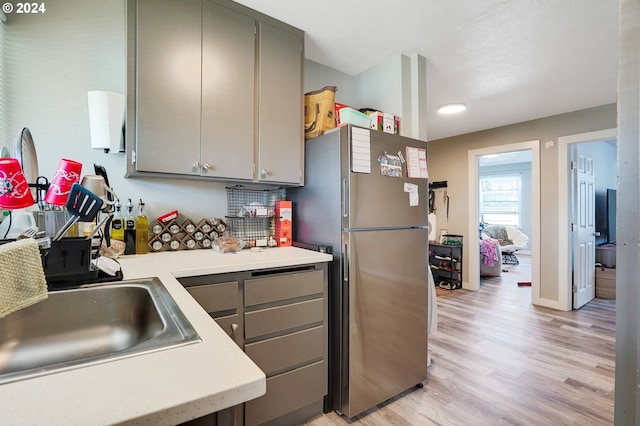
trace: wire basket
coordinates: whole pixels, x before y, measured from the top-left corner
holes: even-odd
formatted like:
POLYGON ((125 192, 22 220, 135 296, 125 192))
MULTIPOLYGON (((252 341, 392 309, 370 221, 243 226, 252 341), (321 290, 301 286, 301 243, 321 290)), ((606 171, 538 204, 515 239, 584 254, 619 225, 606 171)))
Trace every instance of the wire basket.
POLYGON ((228 217, 272 217, 274 213, 273 207, 276 201, 284 199, 284 188, 266 189, 250 189, 240 185, 230 187, 226 187, 227 191, 227 203, 228 217))
POLYGON ((266 241, 270 235, 270 224, 274 215, 274 206, 276 201, 283 200, 285 196, 285 192, 284 188, 263 189, 251 189, 241 185, 226 187, 227 191, 227 205, 228 215, 226 216, 229 227, 229 235, 244 241, 246 243, 245 247, 251 247, 256 244, 256 241, 266 241))

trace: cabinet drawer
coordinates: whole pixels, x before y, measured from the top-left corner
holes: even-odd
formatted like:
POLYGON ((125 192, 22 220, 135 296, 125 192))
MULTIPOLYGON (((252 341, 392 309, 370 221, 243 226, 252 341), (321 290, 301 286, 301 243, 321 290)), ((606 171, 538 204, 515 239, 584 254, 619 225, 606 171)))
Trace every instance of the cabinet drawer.
POLYGON ((325 362, 321 361, 283 374, 268 378, 266 388, 266 395, 250 401, 245 404, 245 425, 256 425, 271 420, 322 399, 327 392, 327 371, 325 362))
POLYGON ((324 334, 325 328, 321 326, 310 329, 250 344, 245 345, 245 351, 250 358, 264 371, 267 376, 273 373, 316 360, 324 357, 324 334))
POLYGON ((212 313, 237 309, 238 305, 238 281, 228 282, 214 284, 186 287, 186 289, 192 296, 208 313, 212 313))
POLYGON ((317 270, 315 271, 287 274, 258 278, 248 279, 244 281, 245 291, 245 306, 249 306, 272 302, 315 294, 322 294, 324 290, 323 281, 323 270, 317 270))
POLYGON ((259 336, 323 321, 324 315, 324 298, 307 301, 250 312, 245 314, 245 338, 248 339, 259 336))
POLYGON ((239 331, 238 332, 239 322, 239 315, 236 314, 215 318, 216 323, 233 339, 236 340, 236 335, 239 331))

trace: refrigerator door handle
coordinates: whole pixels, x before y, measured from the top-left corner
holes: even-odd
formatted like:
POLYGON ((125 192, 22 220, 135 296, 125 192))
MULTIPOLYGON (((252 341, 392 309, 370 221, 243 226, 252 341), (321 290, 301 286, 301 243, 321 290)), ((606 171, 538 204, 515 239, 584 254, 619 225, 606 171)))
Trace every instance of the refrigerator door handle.
POLYGON ((348 250, 348 246, 346 243, 343 247, 342 256, 343 262, 342 262, 343 281, 348 283, 349 279, 349 263, 348 250))
POLYGON ((345 177, 342 182, 342 199, 343 213, 343 217, 348 217, 348 211, 349 207, 348 206, 348 181, 345 177))

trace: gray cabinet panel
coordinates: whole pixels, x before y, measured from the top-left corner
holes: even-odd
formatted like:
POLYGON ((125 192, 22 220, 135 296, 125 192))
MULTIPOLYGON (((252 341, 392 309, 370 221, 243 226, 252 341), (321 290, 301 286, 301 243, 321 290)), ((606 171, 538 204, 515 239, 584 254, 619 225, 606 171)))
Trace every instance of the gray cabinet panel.
POLYGON ((327 364, 323 361, 276 376, 267 379, 267 392, 265 396, 249 401, 245 405, 245 425, 256 425, 273 419, 322 399, 327 391, 327 364))
POLYGON ((254 109, 255 51, 255 19, 205 0, 203 7, 202 105, 202 136, 201 161, 211 166, 203 169, 201 175, 252 180, 253 176, 254 132, 255 113, 254 109))
POLYGON ((268 376, 275 372, 281 371, 292 366, 301 365, 324 357, 325 337, 324 328, 321 326, 310 329, 250 344, 245 345, 245 352, 265 373, 268 376))
POLYGON ((245 280, 245 305, 250 306, 282 300, 316 294, 322 294, 324 290, 323 271, 317 270, 312 272, 294 273, 287 275, 280 275, 273 277, 268 277, 245 280))
POLYGON ((267 394, 263 397, 226 411, 208 417, 209 422, 215 420, 220 424, 294 424, 321 413, 328 385, 327 360, 327 264, 300 265, 295 268, 274 268, 268 271, 247 271, 201 276, 183 277, 178 279, 184 287, 234 341, 267 375, 267 394))
POLYGON ((259 117, 258 180, 266 182, 302 183, 303 125, 302 62, 303 58, 302 43, 302 36, 294 34, 262 22, 259 25, 259 74, 258 99, 259 117))
POLYGON ((212 313, 237 309, 238 305, 238 281, 215 284, 187 287, 187 290, 192 296, 208 313, 212 313))
POLYGON ((240 318, 238 314, 233 314, 235 315, 231 315, 220 317, 215 318, 216 323, 235 341, 238 346, 242 347, 242 333, 240 329, 240 318))
POLYGON ((323 321, 324 317, 324 299, 317 299, 278 307, 271 308, 245 313, 245 338, 249 339, 268 334, 323 321))
POLYGON ((142 171, 184 174, 196 174, 197 170, 192 169, 193 162, 200 158, 201 37, 201 19, 200 14, 201 2, 197 0, 186 0, 178 2, 171 0, 139 0, 137 11, 136 130, 137 171, 142 171))

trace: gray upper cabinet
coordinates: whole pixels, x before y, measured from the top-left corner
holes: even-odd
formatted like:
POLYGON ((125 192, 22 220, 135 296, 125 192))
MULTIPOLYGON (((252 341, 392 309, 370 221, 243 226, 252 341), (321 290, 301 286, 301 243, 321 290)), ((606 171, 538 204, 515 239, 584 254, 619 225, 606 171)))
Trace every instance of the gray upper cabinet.
POLYGON ((204 176, 208 173, 218 177, 248 179, 253 179, 254 127, 255 116, 254 109, 255 85, 255 20, 251 18, 208 1, 204 1, 203 19, 202 96, 202 143, 201 148, 204 176))
POLYGON ((302 185, 303 167, 302 95, 303 35, 301 31, 228 0, 139 0, 128 3, 127 104, 127 176, 176 176, 302 185))
POLYGON ((303 140, 302 106, 303 102, 302 86, 303 40, 301 34, 295 34, 262 22, 259 25, 259 139, 258 163, 259 173, 258 180, 265 182, 279 182, 302 183, 303 145, 297 142, 303 140))
POLYGON ((136 118, 136 159, 137 170, 168 173, 193 174, 192 164, 200 158, 201 65, 201 37, 200 0, 188 0, 177 2, 173 0, 138 0, 137 23, 136 118))

